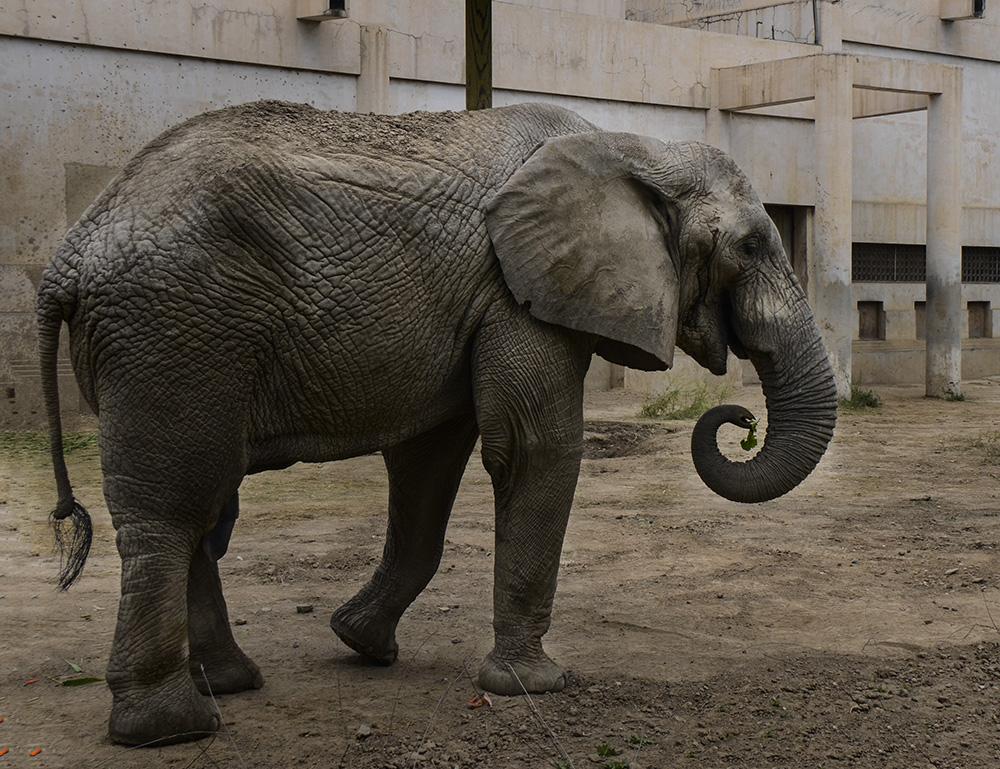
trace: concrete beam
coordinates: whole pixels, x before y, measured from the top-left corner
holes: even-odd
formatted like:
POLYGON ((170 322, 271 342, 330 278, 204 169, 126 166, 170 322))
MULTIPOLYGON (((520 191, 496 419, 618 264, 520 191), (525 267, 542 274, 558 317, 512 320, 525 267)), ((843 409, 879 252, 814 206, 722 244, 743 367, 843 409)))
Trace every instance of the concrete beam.
POLYGON ((768 61, 718 69, 719 90, 718 109, 736 111, 809 100, 816 95, 816 63, 818 55, 768 61))
POLYGON ((962 315, 961 252, 962 190, 961 186, 962 150, 962 72, 954 68, 943 92, 930 98, 927 125, 927 227, 926 270, 927 278, 926 331, 926 394, 931 397, 946 397, 960 394, 962 315))
POLYGON ((853 61, 853 78, 855 87, 874 90, 929 94, 937 94, 948 88, 955 68, 931 62, 868 56, 854 56, 853 61))
POLYGON ((924 94, 900 93, 855 88, 853 92, 853 115, 855 119, 926 110, 928 106, 928 96, 924 94))

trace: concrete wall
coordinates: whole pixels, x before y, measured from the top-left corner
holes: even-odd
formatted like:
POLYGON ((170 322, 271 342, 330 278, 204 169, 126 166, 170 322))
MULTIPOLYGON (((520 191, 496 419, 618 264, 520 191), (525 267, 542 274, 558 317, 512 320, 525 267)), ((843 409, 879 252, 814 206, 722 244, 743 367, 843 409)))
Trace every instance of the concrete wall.
POLYGON ((805 43, 815 42, 815 30, 812 0, 704 0, 628 0, 625 9, 626 18, 635 20, 759 38, 805 43))
MULTIPOLYGON (((0 4, 0 97, 4 115, 0 144, 0 385, 11 381, 14 362, 34 360, 33 292, 42 268, 65 230, 127 158, 166 127, 201 111, 262 97, 308 102, 322 108, 354 109, 360 63, 360 24, 389 26, 389 111, 463 108, 463 25, 458 0, 376 0, 353 4, 351 20, 316 24, 297 22, 292 3, 276 4, 263 0, 221 0, 208 6, 195 0, 148 4, 124 0, 34 0, 29 4, 0 4)), ((510 0, 494 4, 495 105, 542 99, 572 108, 602 127, 673 139, 703 139, 711 68, 816 53, 813 46, 624 19, 642 4, 637 0, 510 0)), ((946 25, 931 16, 937 0, 913 0, 913 51, 901 50, 911 29, 889 0, 843 0, 846 50, 957 63, 965 68, 964 242, 968 245, 1000 245, 1000 99, 1000 50, 986 33, 998 30, 995 19, 946 25)), ((925 117, 921 114, 854 122, 855 240, 919 243, 924 239, 925 117)), ((766 202, 805 206, 814 204, 813 123, 807 119, 741 114, 731 118, 731 151, 766 202)), ((635 376, 631 386, 655 389, 664 381, 635 376)), ((1000 308, 1000 286, 976 286, 1000 308)), ((613 381, 614 372, 594 370, 592 382, 613 381)), ((704 0, 700 5, 735 3, 747 6, 753 0, 704 0)), ((799 3, 778 4, 791 13, 799 3)))

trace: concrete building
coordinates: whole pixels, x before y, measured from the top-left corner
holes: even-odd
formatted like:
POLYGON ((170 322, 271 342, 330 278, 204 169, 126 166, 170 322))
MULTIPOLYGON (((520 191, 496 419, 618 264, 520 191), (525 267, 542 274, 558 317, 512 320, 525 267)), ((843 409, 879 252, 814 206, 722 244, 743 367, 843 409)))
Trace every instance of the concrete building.
MULTIPOLYGON (((1000 8, 975 19, 983 0, 906 0, 849 0, 508 0, 492 4, 494 105, 541 99, 567 106, 607 129, 632 131, 665 139, 703 139, 729 150, 765 199, 810 297, 845 393, 850 383, 923 382, 933 396, 957 391, 960 379, 1000 373, 1000 8)), ((263 97, 308 102, 320 108, 385 112, 464 108, 464 26, 461 0, 353 0, 347 18, 314 22, 327 0, 231 0, 136 3, 131 0, 36 0, 0 6, 0 385, 4 394, 0 425, 36 424, 39 407, 32 303, 39 275, 63 233, 132 154, 166 127, 202 111, 263 97)), ((590 386, 656 389, 664 377, 594 364, 590 386)), ((674 378, 697 375, 691 362, 679 354, 674 378)), ((62 368, 64 400, 73 392, 69 367, 62 368)), ((733 365, 729 378, 739 379, 744 371, 733 365)))

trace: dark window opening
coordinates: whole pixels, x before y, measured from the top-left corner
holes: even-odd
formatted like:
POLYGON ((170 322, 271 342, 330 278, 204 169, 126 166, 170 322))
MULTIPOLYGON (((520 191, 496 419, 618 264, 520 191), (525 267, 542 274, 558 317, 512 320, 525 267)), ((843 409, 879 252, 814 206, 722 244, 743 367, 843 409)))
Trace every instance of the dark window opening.
POLYGON ((916 338, 918 340, 926 340, 926 302, 922 301, 918 301, 914 303, 916 338))
POLYGON ((992 337, 992 314, 989 302, 977 301, 970 301, 968 304, 969 339, 982 338, 988 338, 992 337))
POLYGON ((882 302, 871 301, 858 302, 859 322, 859 340, 885 340, 885 315, 882 302))

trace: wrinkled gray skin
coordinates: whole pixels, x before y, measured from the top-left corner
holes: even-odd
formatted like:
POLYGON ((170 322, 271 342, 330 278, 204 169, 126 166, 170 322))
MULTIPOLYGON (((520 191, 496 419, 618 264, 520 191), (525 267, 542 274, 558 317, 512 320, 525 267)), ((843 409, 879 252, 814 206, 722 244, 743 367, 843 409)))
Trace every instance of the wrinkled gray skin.
POLYGON ((600 132, 570 111, 537 104, 477 112, 375 116, 321 112, 298 104, 258 103, 205 114, 168 131, 140 152, 71 231, 45 274, 39 293, 40 334, 63 515, 73 499, 61 462, 53 360, 60 323, 69 324, 73 365, 86 398, 99 415, 104 489, 122 560, 122 595, 107 679, 113 694, 110 736, 125 744, 196 738, 220 726, 203 691, 202 665, 215 694, 260 687, 263 679, 231 634, 210 532, 219 525, 223 552, 243 476, 304 461, 317 463, 382 450, 390 481, 389 520, 383 560, 366 586, 334 614, 330 624, 345 644, 379 663, 396 659, 396 622, 436 572, 453 498, 478 436, 495 492, 494 647, 478 673, 481 687, 501 694, 560 690, 565 673, 544 653, 561 549, 581 460, 583 379, 592 353, 639 368, 665 369, 677 344, 715 374, 724 372, 728 347, 757 364, 768 400, 770 424, 765 448, 754 462, 735 466, 720 456, 714 441, 718 423, 747 421, 738 408, 703 424, 695 452, 699 471, 717 492, 742 501, 764 501, 794 488, 817 463, 832 433, 835 403, 831 372, 805 298, 762 205, 734 163, 712 147, 600 132))

